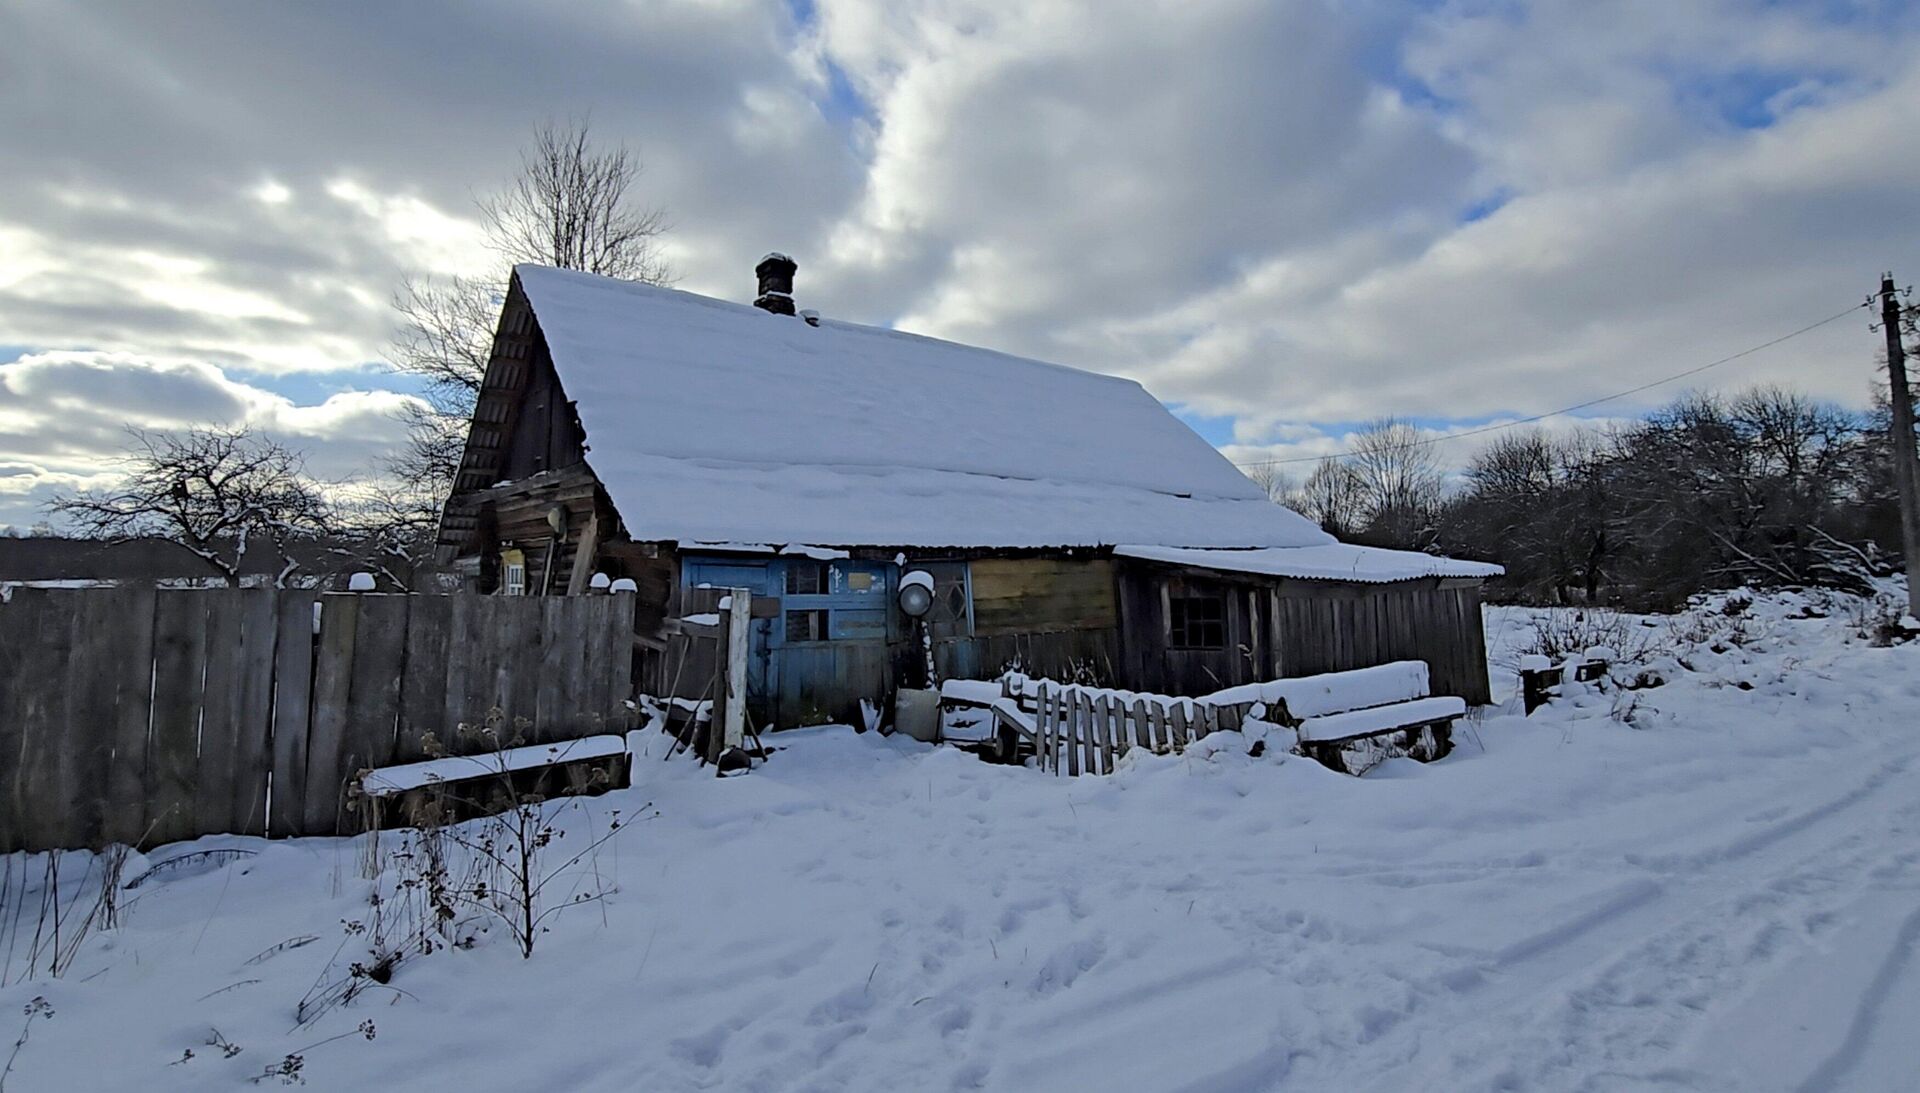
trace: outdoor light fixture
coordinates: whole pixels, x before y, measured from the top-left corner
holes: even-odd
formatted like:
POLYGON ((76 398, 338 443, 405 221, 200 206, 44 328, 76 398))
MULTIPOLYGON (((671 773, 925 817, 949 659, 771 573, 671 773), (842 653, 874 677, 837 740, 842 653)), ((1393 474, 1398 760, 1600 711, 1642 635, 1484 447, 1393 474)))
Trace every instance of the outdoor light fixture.
POLYGON ((566 533, 568 513, 564 505, 556 504, 548 508, 546 515, 546 520, 555 537, 564 538, 566 533))
POLYGON ((902 575, 898 599, 901 610, 909 617, 917 618, 924 615, 931 607, 933 600, 933 580, 930 574, 922 570, 915 570, 902 575))

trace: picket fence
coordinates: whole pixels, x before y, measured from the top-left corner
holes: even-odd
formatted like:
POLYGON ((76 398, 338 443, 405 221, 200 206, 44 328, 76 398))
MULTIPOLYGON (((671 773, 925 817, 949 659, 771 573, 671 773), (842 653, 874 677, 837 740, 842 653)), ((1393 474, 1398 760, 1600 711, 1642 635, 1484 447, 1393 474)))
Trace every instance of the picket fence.
POLYGON ((1041 681, 1032 689, 1036 758, 1041 768, 1057 775, 1111 774, 1117 761, 1136 746, 1157 753, 1175 753, 1219 730, 1239 730, 1254 703, 1250 701, 1228 703, 1153 695, 1141 695, 1041 681))

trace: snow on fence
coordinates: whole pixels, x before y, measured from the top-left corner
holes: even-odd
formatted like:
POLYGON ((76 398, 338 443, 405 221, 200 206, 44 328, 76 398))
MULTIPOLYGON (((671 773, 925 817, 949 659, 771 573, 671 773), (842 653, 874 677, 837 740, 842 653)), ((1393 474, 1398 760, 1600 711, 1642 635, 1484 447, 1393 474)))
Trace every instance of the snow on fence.
POLYGON ((623 729, 631 674, 632 596, 529 597, 321 594, 308 590, 115 588, 79 590, 16 589, 0 607, 0 852, 126 844, 145 847, 215 833, 279 836, 349 833, 356 823, 343 791, 361 770, 427 759, 429 733, 452 755, 484 748, 455 737, 458 724, 480 725, 498 707, 508 733, 524 718, 529 745, 623 729))
POLYGON ((1070 775, 1112 773, 1118 760, 1137 746, 1158 753, 1177 752, 1218 730, 1238 730, 1257 700, 1253 698, 1219 703, 1208 698, 1182 698, 1055 683, 1023 681, 1009 686, 1016 693, 1031 687, 1036 758, 1042 770, 1070 775))
POLYGON ((1237 730, 1254 717, 1293 729, 1302 751, 1339 770, 1351 769, 1336 753, 1367 738, 1401 733, 1406 739, 1375 746, 1427 758, 1443 756, 1450 746, 1450 724, 1467 710, 1459 697, 1429 695, 1429 666, 1422 661, 1400 661, 1364 668, 1239 685, 1199 697, 1176 697, 1032 680, 1016 674, 1001 680, 999 697, 982 691, 992 685, 955 680, 942 688, 947 699, 988 708, 1031 736, 1040 768, 1059 774, 1112 773, 1118 760, 1135 747, 1173 754, 1217 731, 1237 730))

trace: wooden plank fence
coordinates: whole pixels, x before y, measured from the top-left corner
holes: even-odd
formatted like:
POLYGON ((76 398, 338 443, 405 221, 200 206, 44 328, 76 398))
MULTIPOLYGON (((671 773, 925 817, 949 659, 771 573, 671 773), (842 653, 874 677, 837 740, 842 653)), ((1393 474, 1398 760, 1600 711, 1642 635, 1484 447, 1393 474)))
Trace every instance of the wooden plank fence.
POLYGON ((1118 760, 1136 747, 1160 754, 1182 752, 1188 744, 1221 730, 1238 730, 1254 703, 1220 704, 1197 699, 1150 695, 1127 695, 1107 690, 1039 681, 1034 693, 1035 752, 1040 768, 1058 775, 1111 774, 1118 760))
POLYGON ((632 596, 525 597, 322 594, 304 590, 115 588, 75 590, 18 589, 0 608, 0 852, 124 843, 146 847, 216 833, 274 836, 344 834, 355 830, 343 791, 360 770, 424 758, 430 734, 449 755, 482 750, 481 741, 457 735, 457 725, 483 725, 494 708, 504 715, 500 733, 540 744, 623 729, 631 688, 632 596))

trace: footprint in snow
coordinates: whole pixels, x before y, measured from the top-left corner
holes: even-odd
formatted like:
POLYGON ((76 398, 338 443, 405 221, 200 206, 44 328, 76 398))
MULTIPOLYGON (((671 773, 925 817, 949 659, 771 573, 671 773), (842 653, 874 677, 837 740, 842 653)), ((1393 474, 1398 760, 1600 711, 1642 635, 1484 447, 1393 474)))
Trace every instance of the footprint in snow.
POLYGON ((1093 938, 1071 943, 1058 950, 1043 963, 1033 979, 1032 989, 1037 995, 1046 996, 1071 987, 1078 978, 1096 966, 1105 955, 1106 948, 1103 939, 1093 938))
POLYGON ((730 1034, 730 1029, 722 1025, 694 1035, 673 1040, 669 1045, 670 1054, 693 1065, 709 1069, 717 1065, 722 1056, 722 1051, 730 1034))
POLYGON ((856 1019, 871 1011, 876 1001, 865 983, 848 987, 815 1005, 807 1018, 807 1024, 814 1025, 849 1022, 856 1019))

